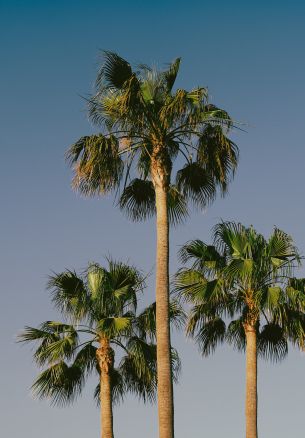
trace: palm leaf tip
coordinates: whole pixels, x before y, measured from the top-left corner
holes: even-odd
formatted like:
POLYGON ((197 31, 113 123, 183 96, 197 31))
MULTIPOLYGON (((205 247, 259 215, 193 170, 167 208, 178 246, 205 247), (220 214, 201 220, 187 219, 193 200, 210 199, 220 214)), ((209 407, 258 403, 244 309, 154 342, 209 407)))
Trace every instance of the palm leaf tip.
POLYGON ((132 70, 130 64, 124 59, 117 54, 113 52, 109 51, 103 51, 104 58, 104 62, 97 76, 96 82, 96 86, 97 90, 101 89, 104 85, 118 89, 123 88, 125 82, 129 80, 132 74, 132 70))
POLYGON ((171 91, 173 87, 177 77, 177 73, 178 74, 181 61, 181 59, 182 58, 178 57, 171 63, 167 71, 164 72, 164 76, 166 81, 168 90, 171 91))

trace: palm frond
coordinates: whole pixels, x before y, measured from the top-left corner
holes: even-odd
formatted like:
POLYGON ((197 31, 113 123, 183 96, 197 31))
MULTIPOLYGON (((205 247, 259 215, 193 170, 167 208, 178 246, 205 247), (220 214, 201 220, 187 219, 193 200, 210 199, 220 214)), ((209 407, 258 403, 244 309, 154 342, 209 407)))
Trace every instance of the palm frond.
POLYGON ((35 396, 41 399, 48 399, 52 404, 62 406, 72 403, 81 393, 84 383, 85 377, 83 372, 80 367, 73 365, 69 367, 65 362, 62 361, 51 366, 41 373, 35 381, 32 387, 35 396))
MULTIPOLYGON (((156 301, 148 306, 136 317, 135 322, 136 329, 142 339, 156 340, 156 301)), ((177 329, 182 328, 184 324, 186 319, 186 315, 183 309, 178 300, 172 299, 169 304, 169 310, 170 324, 177 329)))
POLYGON ((116 338, 122 336, 126 336, 131 333, 132 328, 133 314, 132 317, 129 313, 124 316, 114 317, 107 317, 102 319, 98 321, 96 331, 109 339, 116 338))
POLYGON ((164 76, 167 86, 168 93, 169 91, 170 93, 172 89, 176 80, 177 74, 178 74, 181 60, 181 58, 177 58, 171 63, 167 71, 164 72, 164 76))
POLYGON ((245 331, 243 325, 243 320, 244 319, 240 318, 239 319, 231 321, 228 326, 226 335, 226 339, 236 350, 244 352, 246 348, 246 340, 245 331))
POLYGON ((169 220, 170 224, 174 225, 174 226, 184 222, 184 221, 188 216, 187 202, 185 197, 178 189, 175 185, 170 185, 168 192, 167 198, 168 206, 168 212, 169 220))
POLYGON ((198 239, 186 242, 182 247, 179 252, 179 257, 182 263, 186 264, 187 262, 191 261, 193 269, 199 269, 203 272, 208 274, 210 272, 216 272, 225 266, 226 260, 224 256, 218 252, 215 246, 205 244, 205 243, 198 239))
POLYGON ((193 162, 185 165, 182 169, 177 172, 176 181, 176 185, 180 193, 182 193, 185 198, 191 200, 195 206, 202 208, 206 207, 215 197, 216 193, 216 190, 213 178, 198 162, 193 162))
POLYGON ((195 313, 193 313, 190 318, 188 326, 188 333, 194 336, 197 344, 202 355, 207 356, 215 351, 217 345, 223 343, 225 339, 226 330, 226 326, 224 321, 220 317, 216 316, 208 319, 204 322, 201 317, 199 320, 198 318, 196 326, 193 325, 194 317, 196 317, 195 313))
POLYGON ((157 384, 156 375, 157 377, 156 368, 157 364, 156 359, 156 345, 147 343, 143 340, 137 337, 133 337, 128 340, 127 346, 128 354, 122 358, 119 369, 123 376, 127 389, 145 401, 151 402, 155 401, 157 384))
POLYGON ((72 167, 74 172, 73 183, 73 187, 81 193, 87 196, 97 195, 105 193, 117 188, 121 180, 123 173, 124 164, 119 154, 119 140, 113 135, 105 136, 100 134, 96 135, 86 136, 81 138, 73 145, 68 150, 66 156, 72 167))
POLYGON ((222 126, 207 124, 204 129, 199 139, 198 145, 197 160, 213 178, 216 185, 219 185, 223 193, 225 193, 229 183, 234 175, 238 163, 239 153, 238 146, 224 134, 222 126))
POLYGON ((85 285, 82 279, 77 276, 76 272, 68 270, 62 273, 56 274, 49 277, 47 288, 52 292, 52 300, 56 308, 60 310, 65 315, 75 320, 82 320, 90 310, 90 302, 85 285))
POLYGON ((106 86, 110 88, 122 89, 126 81, 129 80, 132 74, 132 70, 130 64, 116 53, 108 51, 104 51, 104 62, 99 71, 96 80, 96 88, 99 90, 106 86))
POLYGON ((272 323, 264 325, 258 336, 258 353, 262 358, 276 362, 281 360, 285 358, 288 353, 288 344, 285 335, 284 331, 280 325, 272 323))
POLYGON ((153 185, 151 181, 136 178, 125 188, 120 198, 119 203, 120 209, 124 211, 128 218, 134 221, 139 221, 144 220, 151 217, 155 215, 156 211, 155 202, 155 193, 153 185))

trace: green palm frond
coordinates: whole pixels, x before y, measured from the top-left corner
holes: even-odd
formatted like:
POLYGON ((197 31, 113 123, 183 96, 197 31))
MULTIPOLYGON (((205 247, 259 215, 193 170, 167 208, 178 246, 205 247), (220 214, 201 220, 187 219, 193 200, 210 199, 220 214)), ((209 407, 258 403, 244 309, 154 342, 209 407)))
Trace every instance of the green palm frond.
POLYGON ((157 356, 156 349, 156 345, 147 343, 143 340, 137 337, 133 337, 128 340, 127 346, 128 354, 122 358, 119 369, 123 377, 128 390, 144 400, 144 402, 148 401, 151 402, 155 401, 157 384, 156 377, 157 356))
POLYGON ((268 241, 251 226, 246 227, 239 223, 231 222, 221 222, 214 227, 214 246, 209 246, 199 240, 187 242, 180 251, 180 258, 183 263, 191 263, 191 268, 183 268, 176 274, 174 286, 179 297, 192 305, 187 324, 187 332, 194 337, 204 355, 214 351, 215 346, 225 340, 239 350, 244 351, 246 346, 245 324, 250 325, 257 331, 258 352, 264 358, 278 361, 284 358, 287 353, 288 339, 300 348, 304 348, 305 336, 305 297, 304 288, 305 280, 287 277, 293 272, 295 262, 299 262, 300 257, 291 237, 276 227, 268 241), (226 330, 221 317, 233 319, 226 330), (266 325, 259 331, 261 319, 266 320, 266 325))
POLYGON ((226 335, 226 339, 236 350, 244 352, 246 348, 246 340, 245 331, 243 325, 243 320, 244 319, 240 318, 239 319, 231 321, 228 326, 226 335))
POLYGON ((145 286, 144 278, 140 271, 135 268, 124 263, 108 259, 108 270, 93 262, 87 270, 87 284, 91 294, 92 316, 95 320, 103 319, 106 315, 121 316, 129 309, 135 312, 137 304, 137 294, 142 291, 145 286))
MULTIPOLYGON (((120 198, 119 203, 120 208, 124 211, 128 218, 134 221, 140 221, 152 217, 156 214, 155 197, 155 193, 152 181, 136 178, 125 188, 120 198)), ((169 221, 172 225, 176 225, 182 222, 188 215, 187 205, 185 197, 179 191, 176 186, 170 185, 168 192, 168 207, 169 221)))
POLYGON ((181 59, 182 58, 177 58, 171 63, 167 71, 164 72, 165 82, 166 80, 167 88, 168 92, 171 92, 172 89, 176 80, 177 75, 178 75, 181 59))
POLYGON ((49 399, 52 404, 62 406, 73 402, 81 393, 84 383, 84 374, 80 367, 76 366, 69 366, 64 362, 62 361, 51 366, 41 373, 35 381, 32 387, 35 396, 41 399, 49 399))
POLYGON ((64 315, 69 316, 77 320, 83 319, 90 310, 90 304, 89 299, 83 280, 77 276, 77 274, 73 271, 68 270, 62 273, 53 275, 49 277, 48 285, 47 287, 51 290, 52 296, 52 300, 56 308, 60 310, 64 315))
POLYGON ((100 134, 83 137, 70 147, 66 155, 67 159, 73 167, 74 171, 73 187, 81 193, 87 196, 102 194, 117 188, 122 178, 124 165, 119 153, 119 142, 114 135, 105 136, 100 134))
POLYGON ((208 170, 215 180, 216 183, 219 184, 223 192, 226 192, 228 184, 234 175, 235 170, 237 166, 239 153, 238 150, 237 145, 224 134, 222 126, 218 125, 207 124, 199 138, 198 145, 197 160, 200 164, 202 166, 208 170))
POLYGON ((155 194, 153 185, 151 181, 142 179, 136 178, 125 188, 120 198, 119 203, 120 209, 124 211, 129 219, 135 221, 144 220, 151 217, 155 215, 156 211, 155 202, 155 194))
POLYGON ((283 328, 277 324, 269 323, 264 326, 260 332, 258 338, 258 353, 262 358, 273 361, 279 361, 285 358, 288 353, 288 345, 283 328))
POLYGON ((136 311, 137 305, 137 293, 142 292, 146 286, 145 283, 145 279, 142 273, 137 269, 134 266, 128 265, 125 263, 114 261, 112 259, 108 259, 109 267, 109 271, 110 283, 113 290, 114 295, 116 299, 121 301, 124 305, 124 309, 129 308, 133 311, 136 311))
POLYGON ((198 239, 187 242, 186 245, 185 243, 179 252, 180 261, 185 264, 191 260, 193 268, 199 269, 203 272, 209 273, 211 271, 215 272, 225 266, 226 261, 224 256, 218 252, 215 246, 205 244, 205 243, 198 239))
POLYGON ((190 199, 195 206, 202 208, 206 207, 214 199, 216 194, 215 186, 212 175, 206 171, 198 162, 193 162, 185 165, 182 169, 177 172, 176 180, 176 184, 178 191, 182 193, 186 199, 190 199))
MULTIPOLYGON (((141 338, 144 339, 148 338, 152 340, 156 340, 156 302, 155 302, 148 306, 136 317, 135 322, 136 328, 141 338)), ((178 300, 172 299, 169 304, 169 313, 170 321, 171 325, 177 329, 182 328, 184 324, 186 319, 186 315, 183 309, 178 300)))
POLYGON ((288 300, 289 305, 297 310, 305 312, 305 279, 303 278, 298 279, 296 278, 290 278, 287 285, 286 292, 288 300))
POLYGON ((170 185, 167 196, 168 200, 168 207, 169 223, 175 226, 179 224, 184 222, 184 221, 188 216, 187 201, 185 197, 178 189, 175 185, 170 185))
POLYGON ((69 359, 73 356, 74 351, 78 344, 78 334, 73 326, 53 321, 48 321, 40 325, 39 329, 28 327, 25 328, 24 332, 19 335, 19 340, 23 342, 39 341, 39 345, 34 354, 34 359, 39 365, 43 365, 47 363, 54 363, 60 360, 69 359))
POLYGON ((110 317, 104 318, 98 321, 96 331, 109 339, 116 338, 122 336, 126 336, 131 333, 132 327, 132 321, 135 318, 128 313, 126 316, 114 317, 110 317))
POLYGON ((97 347, 93 346, 91 342, 89 342, 79 350, 75 356, 74 362, 74 366, 76 366, 80 368, 84 374, 85 376, 89 374, 95 369, 97 365, 96 355, 97 347))
POLYGON ((178 352, 175 348, 172 347, 171 350, 171 361, 172 373, 173 381, 174 383, 178 383, 179 377, 181 373, 181 361, 178 352))
POLYGON ((278 306, 280 306, 285 298, 284 293, 281 287, 277 286, 269 286, 271 287, 266 287, 263 293, 264 293, 265 297, 262 297, 261 302, 262 302, 262 306, 267 310, 272 313, 278 306))
POLYGON ((96 83, 96 89, 103 89, 104 87, 111 88, 122 89, 127 80, 129 80, 132 74, 132 70, 130 64, 125 60, 115 53, 108 51, 104 51, 104 63, 101 68, 97 76, 96 83))
POLYGON ((220 317, 216 316, 204 322, 203 323, 202 318, 196 320, 198 324, 194 325, 194 319, 196 316, 195 314, 191 315, 188 327, 188 333, 193 335, 197 344, 202 355, 207 356, 215 351, 217 345, 223 343, 224 339, 225 341, 226 327, 225 323, 220 317))
POLYGON ((196 303, 200 302, 204 300, 204 295, 206 286, 208 281, 203 273, 198 270, 192 269, 180 269, 176 274, 174 280, 174 288, 173 292, 181 299, 184 301, 192 303, 196 303))

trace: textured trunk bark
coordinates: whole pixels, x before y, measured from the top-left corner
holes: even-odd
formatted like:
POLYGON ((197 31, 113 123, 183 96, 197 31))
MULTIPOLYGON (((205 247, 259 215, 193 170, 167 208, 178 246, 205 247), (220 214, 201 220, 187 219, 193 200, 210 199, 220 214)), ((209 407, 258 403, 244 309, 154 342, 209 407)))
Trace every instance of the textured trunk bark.
POLYGON ((112 402, 111 379, 111 371, 113 366, 114 358, 114 353, 109 343, 109 339, 100 339, 100 346, 97 350, 97 359, 99 364, 100 372, 100 394, 101 416, 101 438, 113 438, 113 421, 112 402))
POLYGON ((158 181, 154 181, 156 197, 157 225, 157 240, 156 263, 156 311, 157 365, 158 387, 158 404, 159 426, 159 438, 174 438, 174 416, 171 359, 170 325, 169 314, 169 230, 167 200, 167 191, 166 186, 158 181))
POLYGON ((245 408, 246 420, 246 438, 257 438, 258 434, 257 429, 257 338, 255 326, 249 326, 249 325, 245 327, 246 339, 246 404, 245 408))

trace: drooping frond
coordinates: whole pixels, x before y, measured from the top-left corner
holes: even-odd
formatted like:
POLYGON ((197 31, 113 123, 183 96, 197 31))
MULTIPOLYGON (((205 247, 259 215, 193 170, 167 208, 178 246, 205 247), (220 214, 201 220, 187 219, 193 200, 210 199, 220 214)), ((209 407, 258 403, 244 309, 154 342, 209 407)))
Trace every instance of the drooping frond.
MULTIPOLYGON (((139 221, 147 219, 155 215, 156 214, 155 195, 153 184, 150 180, 145 180, 136 178, 125 188, 120 198, 119 205, 126 215, 129 218, 134 221, 139 221)), ((168 192, 168 206, 169 220, 170 224, 175 225, 182 222, 188 215, 186 199, 179 191, 175 185, 170 185, 168 192)))
POLYGON ((264 326, 260 332, 258 338, 258 353, 262 358, 276 362, 281 360, 285 358, 288 353, 288 345, 283 328, 277 324, 269 323, 264 326))
POLYGON ((226 339, 236 350, 244 352, 246 348, 246 340, 245 331, 243 325, 243 320, 244 319, 240 318, 239 319, 231 321, 228 326, 226 335, 226 339))
POLYGON ((178 191, 182 193, 186 199, 189 199, 193 202, 194 206, 197 206, 201 208, 205 208, 214 199, 216 194, 216 190, 212 175, 205 170, 198 162, 193 162, 185 165, 182 169, 177 172, 176 180, 176 184, 178 191))
POLYGON ((235 170, 237 166, 239 153, 237 145, 224 134, 222 126, 218 125, 207 124, 199 138, 198 144, 197 161, 209 174, 213 176, 214 182, 221 187, 223 193, 227 191, 228 184, 234 175, 235 170))
POLYGON ((224 341, 226 332, 226 327, 225 323, 221 318, 217 316, 211 317, 208 319, 204 320, 196 315, 196 311, 199 308, 195 306, 190 317, 189 323, 187 329, 188 333, 194 336, 196 342, 202 355, 207 356, 215 351, 216 347, 224 341))
POLYGON ((90 341, 79 350, 75 356, 74 362, 74 366, 76 366, 80 368, 84 374, 86 376, 92 372, 95 368, 97 364, 96 357, 96 351, 97 349, 90 341))
POLYGON ((148 401, 152 402, 155 400, 157 384, 156 377, 157 356, 156 355, 156 345, 147 343, 143 340, 137 337, 133 337, 128 340, 127 346, 128 354, 122 358, 119 369, 123 377, 128 390, 144 400, 144 402, 148 401))
POLYGON ((120 198, 119 205, 124 212, 127 216, 129 218, 134 221, 144 220, 151 217, 155 215, 156 210, 155 203, 155 193, 153 185, 151 181, 142 179, 136 178, 125 188, 120 198))
POLYGON ((179 224, 183 222, 188 217, 188 213, 187 202, 186 198, 178 189, 176 185, 170 185, 167 196, 168 202, 168 210, 169 220, 170 224, 174 226, 179 224))
POLYGON ((84 374, 81 368, 73 365, 69 366, 63 361, 62 361, 51 366, 41 373, 35 381, 32 387, 35 396, 42 399, 49 399, 52 404, 62 406, 73 402, 81 393, 84 383, 84 374))
POLYGON ((105 136, 100 134, 96 135, 86 136, 79 139, 75 144, 71 146, 66 155, 68 160, 73 168, 74 176, 72 185, 79 192, 87 196, 103 194, 113 190, 118 186, 122 178, 124 165, 122 159, 119 154, 119 140, 113 135, 105 136))

